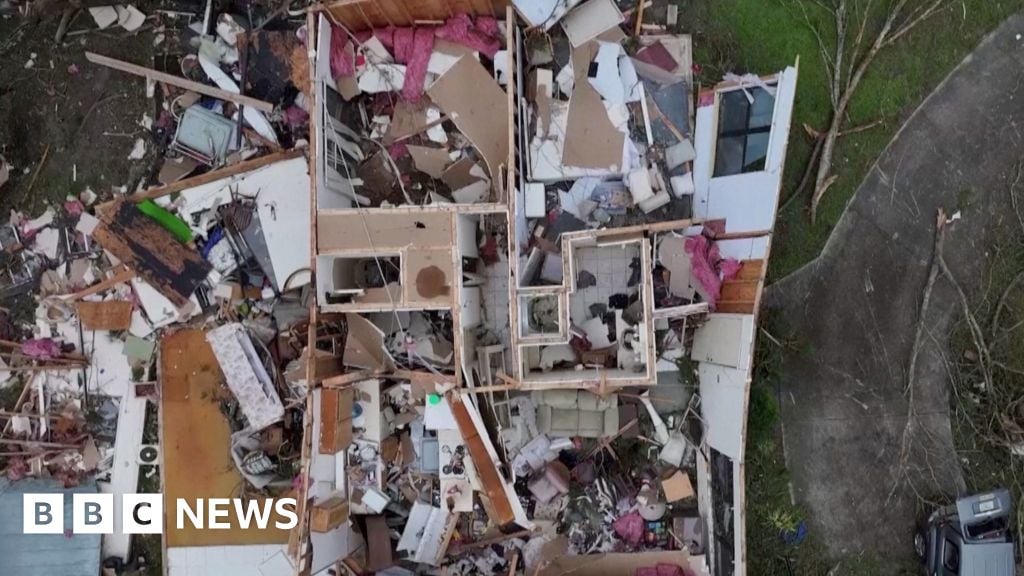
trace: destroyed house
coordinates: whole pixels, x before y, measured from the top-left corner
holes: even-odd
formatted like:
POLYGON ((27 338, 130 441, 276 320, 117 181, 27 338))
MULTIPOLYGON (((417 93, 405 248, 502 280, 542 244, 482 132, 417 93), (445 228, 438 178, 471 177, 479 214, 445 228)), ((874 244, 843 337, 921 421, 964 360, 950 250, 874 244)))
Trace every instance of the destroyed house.
MULTIPOLYGON (((162 563, 168 576, 299 576, 339 574, 746 575, 745 431, 759 304, 767 267, 797 84, 797 66, 761 75, 728 75, 705 85, 694 79, 691 37, 646 21, 630 0, 343 0, 310 8, 291 29, 247 29, 226 13, 192 23, 193 78, 89 53, 90 64, 145 77, 167 104, 163 166, 134 192, 100 203, 91 191, 32 220, 19 214, 0 238, 5 249, 29 246, 11 261, 9 291, 39 290, 30 338, 0 342, 0 386, 22 386, 0 432, 12 495, 33 490, 115 494, 158 492, 163 495, 162 563), (219 529, 206 529, 215 502, 233 498, 259 508, 288 497, 298 501, 294 528, 230 515, 219 529), (179 500, 194 506, 179 524, 179 500)), ((124 533, 120 498, 114 498, 114 533, 53 542, 52 566, 136 563, 141 536, 124 533)), ((123 7, 90 10, 98 27, 112 26, 123 7)), ((8 551, 27 566, 30 548, 8 551)))
MULTIPOLYGON (((795 66, 767 76, 730 76, 714 86, 693 86, 689 35, 642 35, 628 52, 621 8, 610 0, 573 3, 555 20, 531 21, 534 14, 556 14, 563 3, 517 0, 491 20, 490 9, 459 16, 417 12, 411 2, 347 3, 321 11, 315 19, 312 250, 317 305, 309 341, 330 341, 310 363, 307 523, 296 551, 298 564, 316 573, 341 557, 355 571, 450 568, 461 574, 484 543, 499 543, 540 554, 540 573, 632 574, 665 563, 707 574, 745 574, 744 438, 757 314, 780 189, 797 78, 795 66), (620 440, 636 441, 642 427, 650 477, 635 476, 605 485, 601 477, 620 440), (588 498, 608 518, 603 524, 580 526, 567 494, 588 498), (613 492, 610 509, 600 508, 598 492, 613 492), (325 336, 347 328, 344 341, 325 336)), ((610 476, 630 476, 621 459, 610 476)))

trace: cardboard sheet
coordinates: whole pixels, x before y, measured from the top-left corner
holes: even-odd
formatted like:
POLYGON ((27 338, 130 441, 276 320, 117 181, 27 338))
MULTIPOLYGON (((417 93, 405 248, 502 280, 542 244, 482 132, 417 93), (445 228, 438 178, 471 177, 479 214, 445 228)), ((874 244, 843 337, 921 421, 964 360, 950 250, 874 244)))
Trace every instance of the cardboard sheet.
POLYGON ((694 496, 694 490, 690 478, 685 472, 677 470, 673 475, 666 479, 662 480, 662 486, 665 496, 667 502, 674 502, 694 496))
POLYGON ((126 330, 130 327, 133 306, 130 301, 113 300, 101 302, 83 301, 77 303, 77 313, 84 330, 126 330))
POLYGON ((501 179, 497 177, 499 168, 507 163, 509 154, 508 111, 507 95, 482 65, 474 59, 463 57, 432 85, 427 92, 432 101, 442 109, 459 129, 472 143, 486 164, 493 183, 499 187, 501 179))

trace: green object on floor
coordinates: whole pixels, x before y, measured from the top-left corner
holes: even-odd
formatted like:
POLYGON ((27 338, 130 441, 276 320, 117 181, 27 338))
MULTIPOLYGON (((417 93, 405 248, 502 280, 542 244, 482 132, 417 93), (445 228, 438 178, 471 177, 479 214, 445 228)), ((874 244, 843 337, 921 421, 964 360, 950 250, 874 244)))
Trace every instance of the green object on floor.
POLYGON ((154 220, 167 230, 179 241, 184 244, 189 243, 193 238, 193 234, 190 228, 184 221, 151 200, 147 199, 137 205, 139 210, 154 220))

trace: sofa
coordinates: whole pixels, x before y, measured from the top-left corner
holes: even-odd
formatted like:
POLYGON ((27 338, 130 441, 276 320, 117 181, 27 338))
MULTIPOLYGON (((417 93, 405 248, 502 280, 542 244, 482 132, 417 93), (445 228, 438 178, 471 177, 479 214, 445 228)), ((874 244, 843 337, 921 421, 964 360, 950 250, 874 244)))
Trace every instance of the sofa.
POLYGON ((546 390, 532 392, 532 399, 537 411, 536 421, 539 432, 547 434, 552 437, 571 437, 598 438, 617 434, 619 426, 618 399, 615 394, 602 398, 590 392, 581 390, 546 390))

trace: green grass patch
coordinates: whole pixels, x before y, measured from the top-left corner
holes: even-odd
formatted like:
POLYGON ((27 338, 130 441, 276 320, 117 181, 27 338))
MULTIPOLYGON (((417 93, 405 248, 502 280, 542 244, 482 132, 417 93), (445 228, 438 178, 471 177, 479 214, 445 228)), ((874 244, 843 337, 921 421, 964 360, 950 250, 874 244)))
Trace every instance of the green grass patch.
MULTIPOLYGON (((769 270, 769 281, 784 277, 817 256, 854 192, 885 147, 914 110, 985 35, 997 27, 1005 18, 1024 7, 1024 0, 962 0, 949 2, 944 11, 925 21, 895 45, 884 51, 869 70, 850 106, 848 126, 858 126, 880 119, 884 123, 879 127, 841 139, 834 157, 834 172, 839 177, 820 203, 817 223, 811 226, 809 218, 809 190, 779 215, 769 270)), ((706 87, 720 80, 724 71, 770 73, 794 64, 799 56, 799 79, 783 187, 784 200, 796 188, 809 160, 812 145, 801 127, 804 123, 822 131, 827 128, 830 110, 826 75, 815 38, 788 0, 681 0, 680 19, 685 22, 684 29, 693 35, 694 60, 702 69, 696 80, 706 87)))

